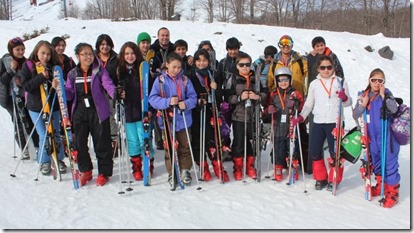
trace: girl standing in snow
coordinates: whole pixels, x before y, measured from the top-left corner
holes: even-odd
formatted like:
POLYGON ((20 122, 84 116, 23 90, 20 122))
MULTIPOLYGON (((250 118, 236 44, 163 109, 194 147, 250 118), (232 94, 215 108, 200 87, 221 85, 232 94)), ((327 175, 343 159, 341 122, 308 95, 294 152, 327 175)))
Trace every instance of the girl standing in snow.
MULTIPOLYGON (((328 190, 332 190, 333 184, 333 175, 335 168, 334 157, 335 159, 334 142, 335 140, 332 131, 336 126, 338 110, 338 100, 343 101, 342 105, 345 107, 352 105, 352 99, 348 97, 348 89, 346 81, 341 78, 336 76, 334 70, 334 64, 331 57, 323 55, 317 63, 317 68, 319 73, 315 80, 310 83, 308 94, 304 107, 298 117, 293 119, 293 124, 302 123, 312 110, 313 115, 314 114, 311 140, 309 144, 309 153, 312 159, 313 178, 316 180, 315 189, 320 191, 328 184, 328 190), (326 169, 324 157, 321 153, 325 139, 327 139, 329 148, 330 157, 328 158, 329 168, 329 177, 326 169), (339 89, 342 81, 342 90, 339 89)), ((341 182, 343 174, 343 165, 344 161, 341 161, 337 176, 337 185, 341 182)))
MULTIPOLYGON (((142 103, 141 98, 143 93, 140 80, 141 79, 139 69, 141 63, 143 59, 137 45, 132 42, 126 42, 121 48, 119 55, 118 78, 118 82, 120 86, 125 92, 123 99, 125 110, 125 119, 126 123, 125 125, 128 149, 131 163, 133 164, 132 169, 134 178, 138 181, 143 179, 142 166, 142 157, 145 153, 142 150, 144 143, 144 131, 142 119, 142 103)), ((151 175, 154 167, 153 164, 153 150, 150 142, 151 150, 150 156, 151 158, 150 169, 151 175)))
POLYGON ((51 42, 51 43, 55 50, 57 54, 61 68, 62 68, 64 78, 65 82, 67 78, 67 73, 76 66, 76 65, 72 58, 67 56, 68 55, 64 54, 66 47, 66 41, 61 37, 54 37, 51 42))
MULTIPOLYGON (((184 111, 184 116, 186 119, 187 127, 191 127, 192 124, 191 109, 195 108, 197 104, 197 95, 191 82, 187 77, 183 75, 182 65, 183 63, 179 55, 175 53, 172 53, 168 55, 166 63, 167 70, 163 72, 160 76, 156 78, 149 97, 149 102, 154 109, 161 110, 169 109, 168 112, 172 114, 172 108, 178 107, 175 111, 175 126, 176 132, 169 132, 172 133, 176 133, 176 138, 178 142, 178 146, 177 151, 180 170, 175 172, 181 172, 182 182, 186 185, 191 185, 191 178, 190 171, 192 164, 191 154, 189 146, 190 141, 187 137, 183 117, 180 111, 184 111)), ((168 174, 168 181, 172 187, 172 165, 168 151, 168 148, 165 148, 165 163, 168 174)), ((159 117, 158 122, 161 129, 164 129, 163 121, 162 117, 159 117)), ((188 129, 190 136, 191 138, 191 130, 188 129)), ((169 139, 164 137, 164 141, 169 139)), ((172 120, 172 116, 168 117, 172 120)))
MULTIPOLYGON (((30 116, 34 123, 42 112, 41 112, 43 105, 40 88, 44 88, 42 86, 46 85, 49 93, 50 93, 49 102, 52 115, 54 134, 56 145, 59 146, 58 153, 58 166, 61 173, 66 173, 66 166, 63 160, 65 158, 60 136, 60 112, 58 100, 54 101, 54 106, 51 106, 56 91, 50 89, 51 87, 50 80, 54 79, 52 70, 53 66, 58 64, 57 56, 51 44, 46 41, 39 41, 31 54, 17 75, 21 78, 23 88, 27 93, 27 101, 26 105, 30 116), (44 67, 43 71, 38 73, 37 67, 44 67)), ((48 155, 45 148, 39 148, 37 156, 37 160, 41 165, 40 171, 44 175, 50 174, 51 170, 51 162, 50 155, 48 155)), ((36 126, 36 130, 39 136, 39 143, 40 147, 45 146, 46 134, 45 136, 46 129, 45 124, 47 119, 40 119, 36 126)))
POLYGON ((241 180, 243 175, 243 167, 244 153, 247 153, 246 164, 246 174, 253 179, 256 178, 256 171, 254 167, 255 159, 253 155, 253 148, 250 140, 253 140, 253 134, 252 129, 254 109, 255 104, 260 104, 265 105, 267 98, 267 87, 263 87, 260 83, 260 93, 256 93, 254 90, 255 84, 255 76, 254 72, 250 70, 252 60, 250 56, 244 53, 240 53, 236 59, 236 75, 228 80, 226 84, 225 98, 231 106, 232 111, 233 133, 232 154, 234 165, 234 174, 235 180, 241 180), (247 137, 247 151, 244 151, 244 147, 245 137, 247 137), (244 131, 246 121, 247 127, 247 136, 244 131))
POLYGON ((353 118, 356 120, 361 117, 364 111, 366 111, 368 128, 369 144, 369 149, 374 172, 377 181, 376 185, 372 187, 371 192, 372 196, 379 196, 381 193, 381 184, 384 179, 384 189, 385 199, 382 206, 386 208, 391 208, 397 203, 399 198, 400 176, 398 169, 398 155, 400 150, 400 146, 391 132, 389 124, 387 131, 386 148, 385 177, 381 177, 381 150, 382 146, 381 129, 381 114, 384 107, 392 114, 396 113, 398 109, 398 106, 392 95, 391 91, 387 88, 385 88, 385 74, 381 69, 377 68, 370 73, 368 86, 362 94, 358 97, 360 100, 356 105, 353 114, 353 118))
POLYGON ((204 181, 209 181, 211 177, 207 160, 205 158, 204 163, 200 165, 200 146, 200 127, 204 127, 205 137, 205 142, 201 142, 205 144, 205 150, 203 154, 207 152, 212 164, 216 176, 221 180, 222 176, 220 172, 224 172, 223 179, 224 182, 228 182, 229 178, 225 170, 223 171, 223 166, 222 162, 218 160, 217 152, 215 152, 216 145, 213 126, 210 123, 210 119, 213 117, 211 95, 211 91, 215 89, 215 100, 218 107, 222 97, 221 90, 218 90, 218 86, 216 82, 210 80, 212 73, 209 64, 210 59, 208 51, 200 48, 194 55, 195 67, 189 71, 189 77, 194 86, 197 96, 197 107, 192 112, 193 123, 191 129, 193 137, 192 138, 191 143, 196 163, 204 168, 204 172, 203 177, 204 181), (201 126, 200 115, 203 108, 207 103, 205 116, 206 122, 205 126, 201 126), (201 99, 201 94, 208 96, 207 99, 201 99))
POLYGON ((89 153, 88 142, 89 133, 92 137, 94 150, 96 155, 98 167, 98 177, 95 185, 102 186, 106 184, 113 172, 113 161, 111 151, 111 143, 109 119, 110 113, 110 107, 106 98, 105 92, 114 100, 117 95, 116 89, 107 71, 95 57, 91 45, 84 43, 80 43, 75 48, 75 53, 79 63, 76 67, 69 72, 65 88, 67 99, 73 101, 72 110, 72 120, 76 147, 78 151, 78 159, 79 169, 81 173, 80 180, 82 186, 92 179, 92 174, 93 164, 89 153))

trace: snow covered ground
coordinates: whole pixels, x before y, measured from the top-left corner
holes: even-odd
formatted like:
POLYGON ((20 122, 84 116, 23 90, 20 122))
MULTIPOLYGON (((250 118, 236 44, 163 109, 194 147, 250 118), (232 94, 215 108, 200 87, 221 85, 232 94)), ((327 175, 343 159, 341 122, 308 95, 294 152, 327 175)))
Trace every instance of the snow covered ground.
MULTIPOLYGON (((10 177, 19 161, 13 158, 13 125, 6 110, 0 108, 1 135, 0 148, 2 155, 0 159, 0 209, 0 228, 5 229, 390 229, 411 229, 411 169, 410 146, 402 146, 399 159, 401 178, 400 201, 393 209, 380 208, 377 197, 370 202, 364 199, 363 182, 358 171, 360 164, 346 164, 343 182, 340 184, 336 197, 326 190, 314 191, 312 176, 307 175, 291 186, 264 179, 259 183, 249 179, 247 184, 234 181, 232 174, 232 162, 225 162, 225 167, 230 175, 230 183, 220 184, 216 178, 202 185, 202 190, 198 191, 193 172, 193 185, 184 190, 170 191, 165 170, 162 151, 155 151, 155 174, 150 187, 144 187, 141 182, 132 182, 133 191, 121 196, 119 179, 118 158, 114 162, 114 175, 104 187, 95 187, 96 169, 92 181, 80 190, 74 191, 70 173, 65 174, 61 182, 54 181, 51 177, 38 174, 38 165, 33 161, 21 161, 14 179, 10 177), (38 176, 39 182, 33 181, 38 176)), ((295 50, 303 54, 311 50, 311 40, 316 36, 323 36, 328 45, 337 55, 342 63, 352 98, 356 98, 357 91, 366 87, 370 71, 378 67, 384 70, 387 78, 386 86, 410 106, 410 38, 387 38, 380 34, 368 36, 343 32, 335 32, 255 25, 242 25, 218 23, 167 22, 161 21, 111 22, 107 20, 82 21, 76 19, 58 20, 54 13, 44 13, 43 18, 33 17, 40 9, 33 13, 28 3, 25 9, 21 0, 20 14, 22 18, 35 20, 0 21, 0 40, 3 44, 0 48, 0 55, 7 52, 7 40, 48 26, 49 32, 26 42, 26 58, 39 40, 50 40, 55 36, 69 34, 66 53, 74 57, 73 47, 80 42, 87 42, 94 45, 99 34, 106 33, 113 38, 117 53, 125 41, 136 41, 137 34, 146 30, 155 41, 157 30, 164 26, 170 29, 172 42, 182 38, 190 44, 188 54, 193 54, 199 42, 207 39, 211 41, 217 52, 218 60, 225 56, 225 43, 228 38, 235 36, 244 44, 240 49, 256 59, 267 45, 275 45, 281 35, 288 34, 293 37, 295 50), (394 52, 394 60, 387 60, 380 57, 377 50, 388 44, 394 52), (371 53, 363 49, 367 44, 376 50, 371 53), (214 32, 222 32, 221 36, 214 32)), ((346 107, 345 112, 347 130, 356 125, 351 116, 351 109, 346 107)), ((263 176, 267 174, 269 150, 262 153, 263 176)))

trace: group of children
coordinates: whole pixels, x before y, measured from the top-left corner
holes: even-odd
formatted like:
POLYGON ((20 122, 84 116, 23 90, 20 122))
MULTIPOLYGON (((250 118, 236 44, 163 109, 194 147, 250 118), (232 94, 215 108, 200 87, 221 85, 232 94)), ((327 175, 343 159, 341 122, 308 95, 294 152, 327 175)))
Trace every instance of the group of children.
MULTIPOLYGON (((221 117, 222 124, 232 125, 233 133, 231 151, 234 180, 242 180, 243 172, 252 178, 256 178, 255 155, 251 140, 253 140, 254 106, 259 105, 266 109, 261 117, 268 117, 273 129, 272 161, 274 165, 274 179, 279 182, 283 180, 283 170, 291 164, 297 169, 299 159, 296 141, 294 161, 289 161, 289 138, 311 113, 311 135, 308 148, 316 190, 320 190, 327 186, 330 191, 334 183, 338 185, 342 181, 344 160, 342 159, 334 179, 335 139, 332 133, 337 124, 338 106, 341 102, 344 107, 351 106, 352 102, 346 80, 336 73, 338 63, 328 54, 320 54, 314 67, 308 67, 306 62, 297 62, 301 56, 292 50, 294 40, 286 35, 281 37, 278 44, 280 52, 273 46, 265 47, 264 70, 255 70, 252 58, 239 50, 240 44, 236 38, 231 38, 226 42, 227 57, 219 62, 215 59, 214 49, 209 41, 203 41, 193 56, 187 56, 188 44, 182 39, 173 44, 169 41, 169 29, 161 28, 158 32, 158 40, 151 45, 151 37, 145 32, 138 34, 137 43, 127 42, 122 45, 119 54, 115 53, 112 39, 104 33, 98 37, 95 48, 86 43, 80 43, 74 48, 78 64, 64 54, 66 44, 63 38, 57 37, 50 42, 40 40, 28 58, 24 58, 24 45, 22 39, 14 38, 8 42, 9 53, 3 57, 0 69, 1 83, 9 88, 6 93, 7 99, 12 80, 27 93, 26 107, 39 137, 37 160, 41 165, 42 174, 47 175, 51 172, 50 157, 42 148, 45 140, 45 126, 37 120, 42 111, 43 102, 38 87, 46 85, 52 97, 58 84, 53 78, 51 71, 53 66, 60 65, 64 71, 65 87, 78 156, 81 185, 86 185, 92 178, 93 163, 89 154, 88 138, 91 134, 98 165, 97 185, 103 186, 112 175, 114 151, 112 144, 117 134, 117 126, 113 119, 116 102, 123 101, 125 112, 125 126, 127 141, 127 149, 132 165, 132 172, 136 180, 142 180, 143 135, 142 100, 142 85, 140 81, 139 65, 146 59, 151 64, 151 74, 149 100, 154 131, 163 131, 162 139, 170 141, 160 145, 155 134, 155 141, 158 149, 165 148, 165 166, 172 186, 172 172, 171 149, 176 150, 182 182, 189 186, 192 179, 190 173, 193 158, 202 171, 202 179, 209 182, 211 175, 205 155, 210 159, 216 176, 223 182, 229 182, 229 177, 223 166, 223 150, 231 139, 218 137, 219 129, 210 120, 220 118, 214 114, 225 115, 224 104, 231 115, 221 117), (329 145, 328 171, 326 168, 323 149, 325 139, 329 145), (314 68, 317 72, 308 85, 303 77, 314 68), (255 71, 262 73, 259 91, 255 88, 255 71), (151 46, 155 56, 148 58, 151 46), (174 132, 177 143, 169 139, 174 132), (43 71, 38 72, 36 67, 44 66, 43 71), (7 63, 5 57, 11 57, 11 62, 7 63), (292 60, 298 69, 292 69, 292 60), (199 117, 205 113, 205 122, 199 117)), ((381 179, 385 179, 385 207, 392 207, 398 200, 399 177, 398 170, 398 157, 399 147, 392 134, 388 133, 393 150, 387 152, 385 177, 381 177, 381 169, 379 128, 380 110, 384 102, 391 113, 397 112, 397 106, 389 90, 385 88, 385 75, 379 68, 371 73, 367 87, 353 111, 353 118, 358 119, 365 110, 369 111, 369 135, 371 139, 370 149, 377 185, 373 187, 373 196, 379 195, 381 179)), ((58 158, 60 171, 65 173, 64 152, 59 131, 60 117, 58 102, 50 98, 56 142, 60 147, 58 158)), ((151 148, 151 175, 153 172, 153 149, 151 148)))

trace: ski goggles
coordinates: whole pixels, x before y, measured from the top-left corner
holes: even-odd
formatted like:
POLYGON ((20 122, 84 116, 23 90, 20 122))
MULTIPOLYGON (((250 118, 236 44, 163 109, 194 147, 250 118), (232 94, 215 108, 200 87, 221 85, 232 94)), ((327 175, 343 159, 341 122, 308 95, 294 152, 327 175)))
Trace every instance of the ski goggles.
POLYGON ((293 46, 293 41, 291 39, 287 38, 283 38, 279 41, 278 46, 281 48, 287 46, 289 46, 287 47, 293 46))
POLYGON ((238 63, 239 67, 246 67, 244 66, 250 67, 251 65, 251 63, 238 63))
POLYGON ((380 84, 384 83, 385 80, 384 79, 370 78, 370 82, 373 83, 380 83, 380 84))
POLYGON ((333 66, 331 65, 327 66, 319 66, 320 71, 321 70, 326 70, 324 69, 331 70, 333 69, 333 66))
POLYGON ((280 82, 288 82, 291 80, 288 78, 280 78, 277 80, 280 84, 280 82))
POLYGON ((24 42, 20 37, 16 37, 14 38, 13 38, 9 40, 9 44, 12 44, 10 45, 18 43, 23 43, 24 42))

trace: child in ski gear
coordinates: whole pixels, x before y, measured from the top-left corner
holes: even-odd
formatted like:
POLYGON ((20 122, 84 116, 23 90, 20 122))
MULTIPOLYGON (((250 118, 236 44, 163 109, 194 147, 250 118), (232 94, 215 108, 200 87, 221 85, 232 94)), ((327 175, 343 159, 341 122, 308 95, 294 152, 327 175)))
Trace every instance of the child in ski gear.
MULTIPOLYGON (((161 76, 157 77, 150 94, 149 102, 156 110, 164 110, 168 109, 168 112, 171 113, 172 108, 179 108, 175 110, 175 117, 176 121, 170 124, 175 124, 176 132, 169 132, 167 134, 171 135, 175 133, 178 144, 177 152, 178 156, 179 166, 182 170, 177 172, 181 172, 181 177, 182 181, 185 185, 189 185, 191 182, 191 177, 189 171, 192 165, 191 153, 189 147, 190 139, 187 138, 186 133, 186 129, 184 126, 184 120, 180 111, 184 111, 184 117, 186 118, 187 126, 191 128, 192 122, 191 109, 195 108, 197 104, 197 96, 192 83, 187 77, 183 75, 182 65, 182 61, 179 55, 173 53, 168 56, 166 64, 167 69, 161 76)), ((169 148, 165 148, 165 161, 166 169, 169 175, 168 181, 172 187, 172 165, 171 156, 168 152, 169 148)), ((163 125, 163 119, 159 116, 158 123, 161 129, 167 130, 168 126, 163 125)), ((169 122, 174 118, 171 116, 165 116, 170 119, 166 121, 169 122)), ((168 137, 163 139, 168 141, 168 137)))
POLYGON ((68 55, 64 54, 66 47, 66 42, 64 38, 60 37, 54 37, 51 42, 52 45, 56 52, 58 56, 59 62, 63 72, 64 79, 66 82, 67 77, 67 73, 76 66, 76 65, 72 58, 67 56, 68 55))
POLYGON ((256 70, 256 67, 260 64, 262 64, 262 67, 260 71, 260 79, 262 83, 262 86, 267 86, 267 78, 270 66, 274 58, 278 51, 276 47, 269 45, 264 50, 264 55, 259 57, 259 58, 252 63, 251 70, 256 70))
MULTIPOLYGON (((95 46, 95 50, 94 52, 97 59, 101 64, 107 71, 115 86, 119 85, 118 84, 117 74, 116 72, 118 65, 118 58, 117 54, 114 50, 114 44, 112 38, 106 34, 102 34, 98 36, 95 46)), ((114 117, 116 110, 115 105, 117 100, 111 99, 109 101, 111 110, 110 121, 110 127, 112 142, 112 153, 114 157, 117 157, 117 135, 118 127, 115 121, 114 117)))
POLYGON ((184 72, 185 75, 188 70, 189 70, 191 65, 192 65, 193 59, 191 56, 187 56, 186 54, 188 50, 188 46, 187 42, 181 39, 178 39, 174 44, 174 52, 178 54, 181 58, 183 62, 183 66, 182 68, 184 72), (191 60, 191 64, 190 62, 191 60))
POLYGON ((141 53, 142 56, 145 61, 146 57, 146 56, 148 52, 150 49, 151 42, 151 38, 149 34, 146 32, 141 32, 137 37, 137 44, 141 53))
POLYGON ((92 174, 93 164, 89 152, 88 139, 90 133, 92 137, 94 150, 96 155, 98 168, 98 176, 95 184, 102 187, 113 173, 113 160, 111 152, 111 147, 110 114, 110 107, 105 95, 106 92, 110 98, 115 99, 117 96, 116 88, 107 71, 95 56, 91 45, 84 43, 80 43, 75 48, 75 53, 79 63, 76 67, 69 72, 65 88, 67 99, 73 101, 72 112, 72 121, 75 138, 75 142, 78 153, 78 159, 79 171, 81 172, 80 181, 82 186, 92 179, 92 174))
MULTIPOLYGON (((270 103, 268 109, 268 114, 273 114, 274 120, 274 139, 275 161, 273 162, 275 171, 274 178, 277 181, 283 181, 283 172, 282 174, 283 167, 287 167, 286 163, 288 158, 287 155, 290 153, 294 153, 294 155, 292 163, 296 172, 295 173, 295 178, 297 181, 299 172, 297 170, 299 163, 299 159, 297 155, 298 149, 295 151, 288 151, 289 140, 292 135, 290 135, 290 122, 296 111, 301 111, 304 103, 304 100, 301 94, 292 87, 292 80, 291 71, 286 67, 281 67, 275 71, 276 90, 270 94, 270 103)), ((299 143, 296 143, 295 147, 296 149, 299 143)))
MULTIPOLYGON (((40 114, 43 114, 42 109, 44 104, 42 100, 40 88, 47 87, 47 93, 49 93, 49 98, 45 101, 49 101, 51 114, 52 114, 52 123, 54 131, 54 137, 58 154, 58 166, 61 173, 66 173, 66 166, 63 160, 65 156, 60 136, 60 111, 58 101, 53 101, 55 95, 55 91, 51 87, 50 81, 53 79, 52 69, 54 65, 58 65, 58 58, 51 44, 46 41, 39 41, 23 66, 17 75, 21 78, 23 88, 27 93, 27 101, 26 105, 29 111, 29 114, 33 123, 37 120, 40 114), (38 73, 36 67, 44 66, 44 72, 38 73)), ((41 164, 40 172, 44 175, 48 175, 51 171, 51 157, 47 153, 45 148, 47 135, 45 134, 47 130, 45 124, 48 119, 41 118, 35 127, 39 137, 39 145, 43 148, 39 148, 37 156, 37 162, 41 164)))
POLYGON ((211 70, 213 70, 213 74, 215 72, 217 68, 219 63, 216 59, 216 54, 213 46, 209 40, 203 40, 205 41, 201 41, 198 47, 198 51, 200 49, 204 49, 209 53, 210 57, 209 65, 211 70))
POLYGON ((254 72, 250 70, 252 60, 250 56, 246 54, 239 54, 236 61, 237 72, 235 76, 228 80, 227 84, 228 86, 224 92, 226 98, 231 105, 233 110, 232 114, 233 128, 233 133, 232 154, 234 165, 234 176, 236 180, 241 180, 243 175, 242 172, 244 156, 247 156, 246 169, 246 174, 252 178, 256 178, 256 171, 254 167, 255 158, 253 155, 253 148, 250 140, 253 140, 252 129, 255 119, 253 119, 253 114, 254 104, 260 104, 265 105, 267 98, 267 88, 260 85, 260 93, 254 92, 255 78, 254 72), (245 151, 244 144, 247 143, 247 151, 245 151), (247 132, 245 132, 245 127, 247 127, 247 132))
POLYGON ((377 182, 376 186, 372 186, 371 193, 372 196, 380 196, 382 183, 384 183, 384 190, 385 198, 382 204, 386 208, 391 208, 398 202, 399 196, 400 180, 398 157, 400 149, 400 145, 396 140, 390 129, 390 123, 386 130, 387 137, 385 140, 382 132, 381 119, 389 122, 391 115, 397 112, 398 106, 392 95, 391 91, 385 87, 385 74, 381 69, 377 68, 372 70, 369 76, 369 83, 363 94, 358 97, 360 101, 357 103, 353 112, 353 118, 358 119, 366 110, 368 128, 369 148, 373 169, 377 182), (383 161, 381 155, 383 149, 386 153, 385 161, 383 161), (382 176, 382 169, 385 169, 385 177, 382 176), (387 142, 384 146, 383 140, 387 142))
MULTIPOLYGON (((138 47, 134 42, 126 42, 121 48, 119 55, 118 78, 119 87, 124 91, 123 102, 125 110, 125 126, 129 156, 132 164, 132 170, 134 178, 138 181, 143 179, 142 166, 142 156, 145 156, 143 149, 144 147, 144 131, 142 115, 143 108, 142 104, 143 90, 140 80, 141 79, 139 69, 140 65, 143 60, 138 47)), ((150 172, 153 173, 153 152, 151 143, 150 142, 151 151, 150 155, 151 159, 150 172)))
MULTIPOLYGON (((223 178, 223 182, 228 182, 229 178, 226 171, 223 170, 222 162, 218 156, 217 148, 220 150, 223 149, 215 146, 222 144, 215 141, 218 137, 215 133, 214 125, 212 125, 215 119, 213 119, 212 92, 214 88, 215 94, 215 100, 218 106, 221 101, 222 95, 221 89, 213 79, 212 81, 212 71, 209 65, 210 58, 207 50, 201 49, 194 54, 195 66, 189 73, 189 77, 197 94, 197 107, 192 110, 192 117, 193 123, 191 128, 192 136, 191 144, 197 165, 203 166, 204 173, 202 174, 204 181, 210 181, 211 176, 207 159, 203 159, 204 162, 200 162, 203 155, 207 154, 213 166, 214 173, 219 179, 223 178), (200 138, 202 138, 201 132, 201 127, 204 127, 204 135, 205 141, 203 142, 205 150, 200 155, 200 149, 203 145, 200 145, 200 138), (205 126, 200 121, 200 116, 203 111, 205 105, 205 126), (202 98, 202 94, 206 96, 206 98, 202 98), (224 174, 222 175, 221 170, 224 174)), ((218 114, 218 110, 215 108, 215 114, 218 114)), ((216 131, 221 129, 217 126, 216 131)))
MULTIPOLYGON (((334 137, 332 133, 336 125, 338 114, 338 101, 341 100, 344 107, 350 106, 352 101, 348 93, 348 87, 345 80, 336 76, 333 67, 334 63, 331 57, 324 55, 319 60, 317 64, 319 74, 315 80, 310 84, 307 98, 303 108, 299 116, 293 119, 293 124, 302 123, 311 111, 314 115, 311 141, 309 147, 309 152, 313 161, 312 163, 313 177, 316 181, 315 190, 321 190, 328 184, 328 190, 333 186, 333 175, 335 167, 334 160, 336 155, 334 149, 334 137), (328 141, 330 157, 328 158, 329 168, 329 177, 326 169, 324 157, 321 153, 325 139, 328 141), (341 82, 343 82, 342 90, 340 90, 341 82)), ((341 182, 343 174, 343 160, 338 171, 336 183, 338 184, 341 182)))
MULTIPOLYGON (((25 46, 23 40, 18 37, 9 40, 7 46, 9 52, 2 57, 0 61, 0 105, 6 109, 10 115, 12 120, 16 124, 14 130, 15 139, 20 148, 23 149, 26 144, 25 129, 27 134, 32 131, 34 126, 32 121, 29 116, 29 113, 25 105, 25 99, 20 77, 16 76, 17 72, 21 69, 23 64, 26 60, 25 54, 25 46), (13 91, 16 97, 13 101, 13 91), (15 118, 14 111, 16 106, 16 116, 15 118)), ((39 137, 35 131, 31 138, 35 147, 38 148, 39 144, 39 137)), ((23 152, 22 159, 30 159, 29 152, 27 149, 23 152)))

